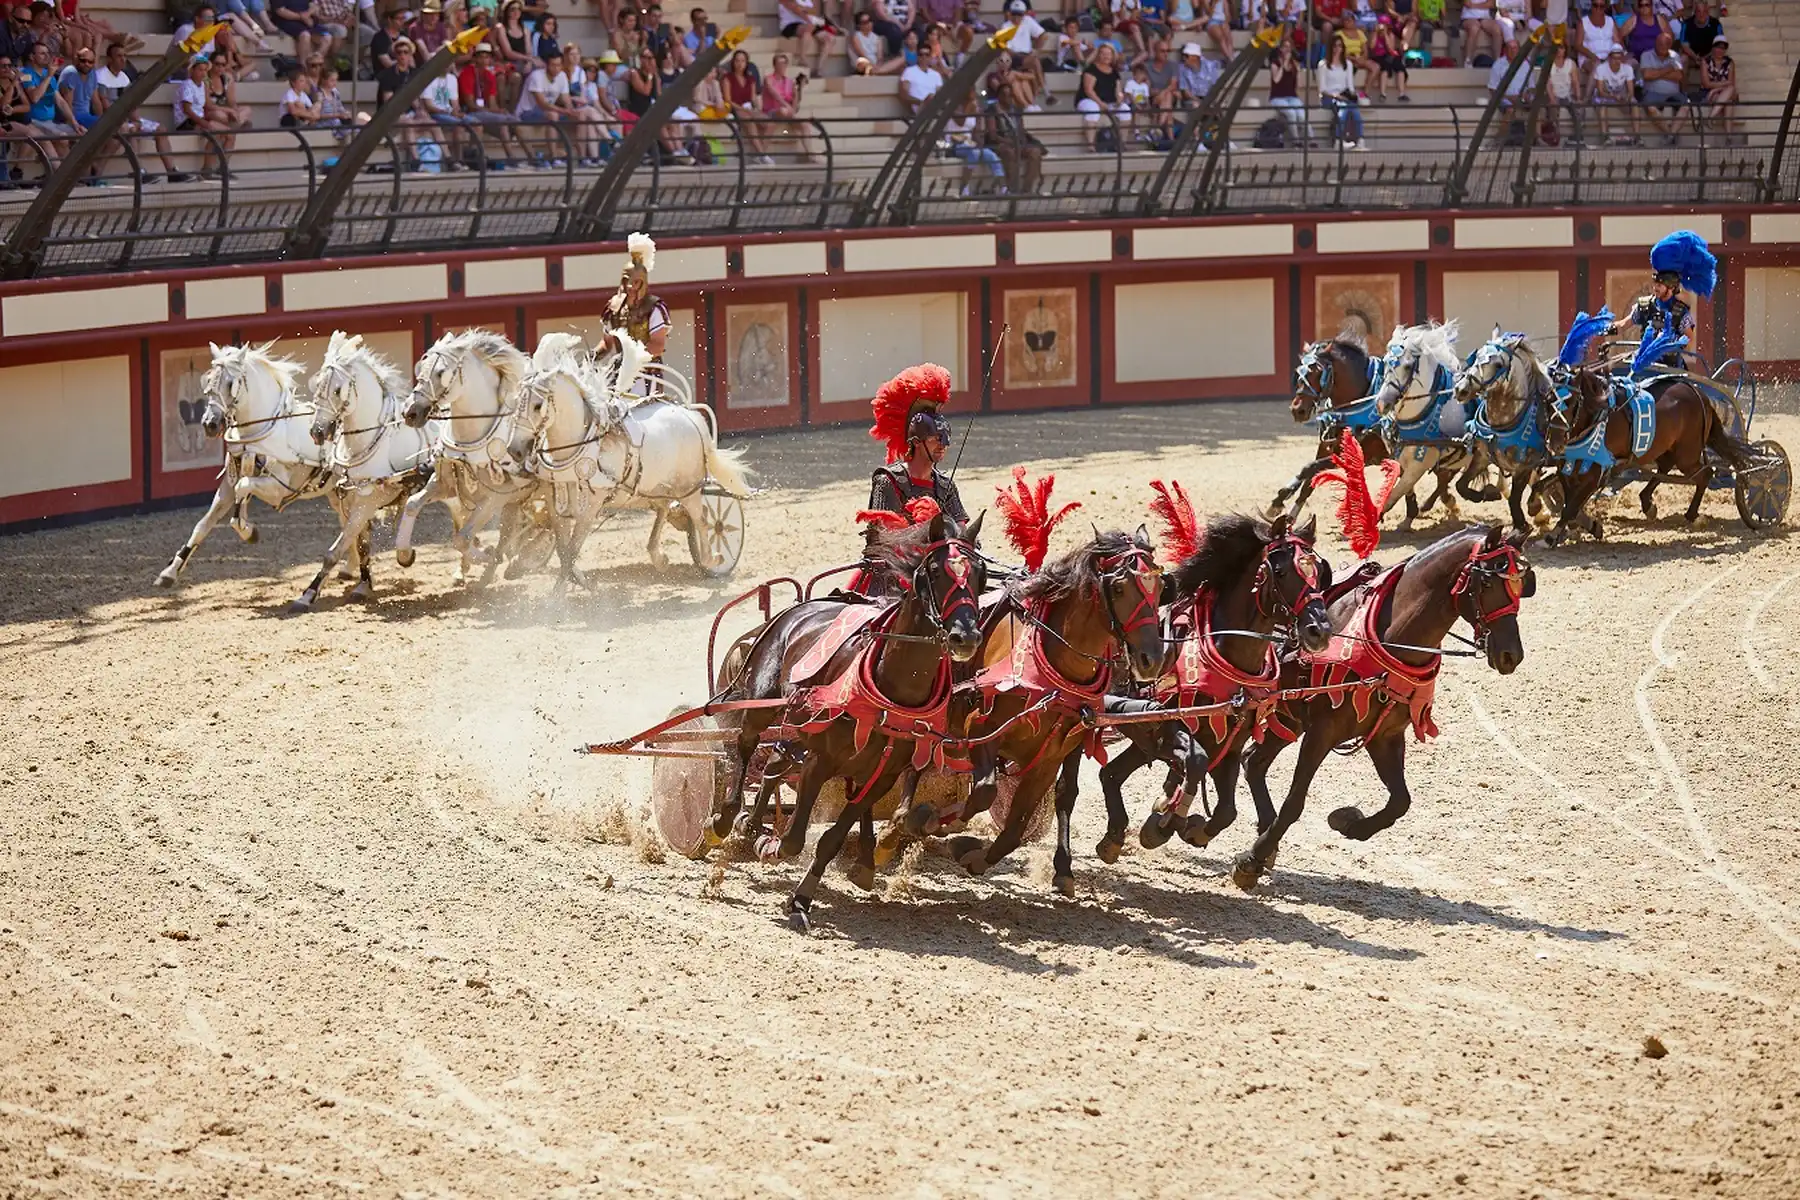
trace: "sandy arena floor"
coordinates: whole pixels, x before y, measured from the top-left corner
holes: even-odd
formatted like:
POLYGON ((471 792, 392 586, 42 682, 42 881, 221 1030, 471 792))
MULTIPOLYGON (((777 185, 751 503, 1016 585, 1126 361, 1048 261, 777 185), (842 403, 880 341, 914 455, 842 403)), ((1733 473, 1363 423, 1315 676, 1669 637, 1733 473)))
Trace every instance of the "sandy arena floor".
MULTIPOLYGON (((1091 854, 1104 821, 1091 771, 1077 819, 1079 897, 1053 898, 1044 845, 978 881, 931 863, 864 897, 834 873, 808 938, 778 921, 796 866, 713 869, 666 854, 644 832, 647 766, 571 755, 576 743, 624 734, 701 695, 706 627, 720 600, 767 575, 813 571, 850 556, 873 445, 852 429, 746 442, 766 481, 737 578, 714 587, 684 565, 659 576, 643 565, 641 524, 601 532, 589 546, 600 592, 557 599, 548 577, 453 593, 440 515, 412 572, 377 562, 378 603, 349 606, 333 584, 312 616, 282 617, 327 539, 324 506, 259 516, 261 545, 215 534, 173 594, 149 586, 198 514, 190 510, 0 540, 0 1195, 1105 1195, 1800 1196, 1800 665, 1800 559, 1794 536, 1749 534, 1719 493, 1695 528, 1611 509, 1608 542, 1533 552, 1541 587, 1522 615, 1529 659, 1510 679, 1456 660, 1440 691, 1441 740, 1412 753, 1413 812, 1376 841, 1351 844, 1324 826, 1330 807, 1381 800, 1366 758, 1330 762, 1270 881, 1246 896, 1226 876, 1251 833, 1248 817, 1204 853, 1176 844, 1104 867, 1091 854)), ((1085 503, 1058 546, 1087 526, 1140 521, 1150 477, 1175 473, 1207 510, 1260 505, 1309 451, 1279 407, 1222 405, 986 420, 962 469, 966 497, 981 504, 1015 459, 1058 471, 1058 497, 1085 503)), ((1769 417, 1764 428, 1800 455, 1800 418, 1769 417)), ((1383 546, 1389 559, 1448 526, 1383 546)), ((1134 819, 1154 785, 1135 780, 1134 819)))

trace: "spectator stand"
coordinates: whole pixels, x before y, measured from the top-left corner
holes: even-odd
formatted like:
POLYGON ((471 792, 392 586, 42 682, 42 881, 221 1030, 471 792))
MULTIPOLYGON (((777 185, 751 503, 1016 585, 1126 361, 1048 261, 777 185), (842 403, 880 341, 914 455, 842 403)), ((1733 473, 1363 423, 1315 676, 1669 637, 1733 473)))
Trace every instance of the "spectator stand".
POLYGON ((1192 197, 1188 210, 1196 214, 1211 210, 1220 168, 1230 150, 1232 128, 1253 86, 1259 81, 1276 47, 1291 35, 1291 27, 1284 25, 1252 39, 1248 47, 1233 58, 1198 108, 1188 112, 1182 131, 1152 184, 1142 195, 1142 212, 1150 217, 1183 211, 1181 196, 1192 197), (1205 153, 1196 185, 1189 191, 1187 182, 1203 149, 1205 153))

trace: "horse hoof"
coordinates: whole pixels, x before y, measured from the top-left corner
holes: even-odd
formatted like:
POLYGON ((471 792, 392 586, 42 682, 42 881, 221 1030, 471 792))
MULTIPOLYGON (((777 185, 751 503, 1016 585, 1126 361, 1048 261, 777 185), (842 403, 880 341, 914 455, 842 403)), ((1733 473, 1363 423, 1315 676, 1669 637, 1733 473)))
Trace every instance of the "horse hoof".
POLYGON ((787 923, 790 929, 801 934, 809 934, 811 927, 810 918, 806 909, 790 901, 787 917, 787 923))
POLYGON ((1657 517, 1657 509, 1654 503, 1646 501, 1641 504, 1641 510, 1645 518, 1649 520, 1655 520, 1657 517))
POLYGON ((915 837, 922 836, 932 825, 936 816, 935 807, 928 803, 915 803, 906 811, 902 827, 907 834, 915 837))
POLYGON ((1065 898, 1073 899, 1075 895, 1075 880, 1071 874, 1059 874, 1054 877, 1053 885, 1056 891, 1065 898))
POLYGON ((772 863, 778 861, 781 856, 781 843, 771 835, 764 835, 755 840, 755 850, 758 860, 764 863, 772 863))
POLYGON ((1096 856, 1104 863, 1109 865, 1116 863, 1122 853, 1122 841, 1114 840, 1110 836, 1101 840, 1097 845, 1095 851, 1096 856))
POLYGON ((1348 837, 1355 837, 1353 830, 1363 819, 1363 814, 1355 806, 1344 806, 1334 810, 1328 815, 1327 824, 1333 830, 1348 837))
POLYGON ((173 587, 176 581, 176 577, 173 572, 165 571, 157 576, 155 580, 155 586, 161 588, 167 589, 173 587))
POLYGON ((853 866, 846 872, 848 880, 856 887, 864 892, 873 891, 875 884, 875 873, 873 868, 859 863, 853 866))
POLYGON ((410 568, 414 565, 416 558, 416 551, 410 548, 396 550, 396 562, 402 568, 410 568))
POLYGON ((950 856, 972 875, 982 875, 987 868, 986 847, 980 838, 969 836, 960 836, 948 839, 948 848, 950 856))
POLYGON ((260 530, 254 526, 250 526, 245 530, 240 530, 239 533, 241 540, 244 544, 254 545, 259 543, 260 539, 260 530))
POLYGON ((1241 890, 1248 892, 1254 889, 1263 872, 1251 855, 1247 853, 1238 858, 1233 866, 1232 877, 1233 883, 1241 890))
POLYGON ((1198 848, 1204 848, 1209 845, 1213 835, 1207 831, 1206 823, 1203 819, 1196 817, 1191 817, 1184 824, 1179 833, 1182 840, 1189 845, 1198 848))
POLYGON ((779 850, 781 859, 791 859, 798 856, 804 849, 805 845, 806 831, 806 826, 795 826, 782 836, 779 842, 779 850))
POLYGON ((1145 849, 1157 849, 1166 843, 1174 833, 1172 814, 1152 813, 1145 821, 1140 829, 1139 842, 1145 849))

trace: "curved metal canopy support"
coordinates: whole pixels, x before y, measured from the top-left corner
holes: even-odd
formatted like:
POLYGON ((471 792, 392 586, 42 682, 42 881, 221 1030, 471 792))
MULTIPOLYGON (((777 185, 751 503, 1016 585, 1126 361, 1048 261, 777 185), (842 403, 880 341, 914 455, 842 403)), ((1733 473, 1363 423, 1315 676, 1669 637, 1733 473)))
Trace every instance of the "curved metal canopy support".
POLYGON ((942 137, 948 121, 985 74, 992 61, 1007 49, 1018 27, 1005 25, 975 50, 945 84, 926 101, 888 157, 853 216, 853 225, 909 224, 916 213, 918 193, 926 162, 942 137))
MULTIPOLYGON (((1187 113, 1181 134, 1167 154, 1155 179, 1142 195, 1139 211, 1148 216, 1164 215, 1178 207, 1169 199, 1172 188, 1178 191, 1188 174, 1209 130, 1220 129, 1228 135, 1229 123, 1255 75, 1279 41, 1272 30, 1253 39, 1250 47, 1232 59, 1201 103, 1187 113), (1224 102, 1232 97, 1229 114, 1224 102), (1260 49, 1260 54, 1252 62, 1252 52, 1260 49), (1268 38, 1266 47, 1258 45, 1268 38)), ((1288 26, 1283 25, 1279 36, 1286 36, 1288 26)), ((1222 139, 1214 136, 1212 151, 1222 139)))
POLYGON ((1534 52, 1545 37, 1546 26, 1542 26, 1530 33, 1498 83, 1487 103, 1461 159, 1446 186, 1445 207, 1463 207, 1468 195, 1468 183, 1493 122, 1501 110, 1513 80, 1521 70, 1526 69, 1534 52))

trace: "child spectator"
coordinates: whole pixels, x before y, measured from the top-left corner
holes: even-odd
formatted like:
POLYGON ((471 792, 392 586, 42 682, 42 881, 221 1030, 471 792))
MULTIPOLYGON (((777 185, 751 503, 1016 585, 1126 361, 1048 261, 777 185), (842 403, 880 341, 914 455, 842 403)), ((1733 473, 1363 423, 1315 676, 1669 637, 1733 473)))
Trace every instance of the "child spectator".
POLYGON ((1630 135, 1612 139, 1624 145, 1637 141, 1638 120, 1634 100, 1635 76, 1632 68, 1626 60, 1625 47, 1616 43, 1610 49, 1607 59, 1592 75, 1593 101, 1603 144, 1609 139, 1612 121, 1608 113, 1620 109, 1626 114, 1630 135))

